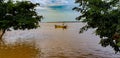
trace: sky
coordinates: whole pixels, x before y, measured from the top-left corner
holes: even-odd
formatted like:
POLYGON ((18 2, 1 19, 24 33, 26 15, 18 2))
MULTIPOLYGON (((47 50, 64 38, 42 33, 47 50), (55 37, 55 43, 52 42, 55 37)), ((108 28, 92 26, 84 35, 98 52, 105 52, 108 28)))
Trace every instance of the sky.
POLYGON ((37 8, 43 9, 46 10, 44 9, 48 9, 51 10, 49 9, 56 10, 61 10, 65 9, 69 10, 67 9, 71 10, 71 8, 73 8, 76 4, 73 2, 76 0, 29 0, 32 1, 34 3, 40 3, 40 7, 37 8))
MULTIPOLYGON (((52 22, 67 21, 76 21, 75 18, 79 15, 78 12, 73 11, 72 8, 73 8, 77 5, 73 2, 76 0, 27 0, 32 2, 35 3, 40 3, 40 6, 36 7, 37 10, 36 11, 38 14, 43 16, 45 18, 41 21, 44 22, 52 22)), ((20 1, 22 0, 18 0, 20 1)))
POLYGON ((43 15, 44 19, 43 18, 42 22, 53 22, 66 21, 77 21, 74 19, 78 16, 78 12, 73 11, 72 8, 73 8, 77 5, 73 2, 76 0, 29 0, 32 1, 34 3, 40 3, 40 5, 41 6, 37 7, 37 10, 38 14, 43 15))
POLYGON ((70 5, 75 3, 73 1, 75 0, 30 0, 35 3, 40 3, 42 7, 43 6, 49 6, 62 5, 70 5))

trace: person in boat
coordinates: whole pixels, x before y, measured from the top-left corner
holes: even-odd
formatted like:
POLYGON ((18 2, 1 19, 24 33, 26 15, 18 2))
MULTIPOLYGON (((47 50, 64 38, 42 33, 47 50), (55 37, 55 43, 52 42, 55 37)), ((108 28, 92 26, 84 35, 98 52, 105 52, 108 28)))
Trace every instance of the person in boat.
POLYGON ((64 25, 64 23, 61 25, 55 25, 55 28, 61 28, 66 29, 67 27, 67 25, 64 25))

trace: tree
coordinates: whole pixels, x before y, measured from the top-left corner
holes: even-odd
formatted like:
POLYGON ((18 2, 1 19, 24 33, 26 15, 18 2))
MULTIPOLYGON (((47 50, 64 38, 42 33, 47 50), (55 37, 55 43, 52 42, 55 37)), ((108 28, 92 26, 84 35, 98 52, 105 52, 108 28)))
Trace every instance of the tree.
POLYGON ((120 9, 119 5, 120 7, 119 3, 120 1, 118 0, 76 0, 75 4, 76 3, 80 4, 79 5, 78 7, 74 7, 73 10, 75 10, 79 12, 80 12, 80 16, 75 19, 82 21, 81 22, 85 23, 87 24, 80 29, 80 33, 82 33, 84 31, 88 30, 90 28, 95 28, 95 34, 100 36, 101 39, 100 44, 104 47, 110 46, 117 52, 115 53, 120 52, 120 9))
POLYGON ((2 40, 2 37, 7 30, 11 30, 9 29, 11 28, 15 30, 21 29, 19 30, 31 29, 39 27, 39 21, 41 21, 42 16, 40 16, 36 13, 35 8, 35 7, 40 4, 35 3, 37 4, 35 4, 29 1, 18 1, 14 2, 11 0, 6 1, 2 0, 0 0, 0 29, 2 33, 0 36, 0 40, 2 40))

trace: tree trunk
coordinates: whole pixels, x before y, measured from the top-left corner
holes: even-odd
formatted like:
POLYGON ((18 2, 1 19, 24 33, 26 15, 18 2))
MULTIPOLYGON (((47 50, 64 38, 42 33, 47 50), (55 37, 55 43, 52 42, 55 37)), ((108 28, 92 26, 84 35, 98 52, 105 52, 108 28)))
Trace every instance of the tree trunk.
POLYGON ((3 39, 2 38, 5 33, 6 29, 0 31, 3 33, 1 33, 0 38, 0 42, 3 43, 4 43, 3 39))

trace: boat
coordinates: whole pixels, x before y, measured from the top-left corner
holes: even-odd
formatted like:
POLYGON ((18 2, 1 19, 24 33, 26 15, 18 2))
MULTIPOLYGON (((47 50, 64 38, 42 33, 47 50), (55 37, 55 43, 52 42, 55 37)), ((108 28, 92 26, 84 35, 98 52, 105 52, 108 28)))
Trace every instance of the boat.
POLYGON ((67 29, 67 25, 55 25, 55 28, 60 28, 67 29))

